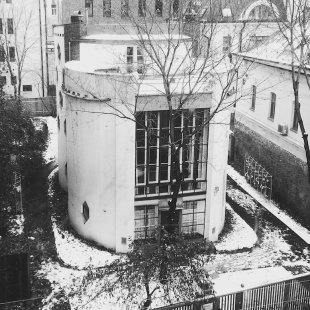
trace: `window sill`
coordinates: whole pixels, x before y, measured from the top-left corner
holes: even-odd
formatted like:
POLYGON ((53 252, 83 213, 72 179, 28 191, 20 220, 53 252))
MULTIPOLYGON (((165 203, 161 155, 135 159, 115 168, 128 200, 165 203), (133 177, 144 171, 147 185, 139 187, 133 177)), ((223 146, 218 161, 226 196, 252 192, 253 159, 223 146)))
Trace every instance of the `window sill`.
POLYGON ((274 122, 274 118, 268 117, 268 120, 272 122, 274 122))
POLYGON ((290 128, 290 132, 291 131, 295 133, 298 133, 298 128, 294 129, 296 128, 290 128))

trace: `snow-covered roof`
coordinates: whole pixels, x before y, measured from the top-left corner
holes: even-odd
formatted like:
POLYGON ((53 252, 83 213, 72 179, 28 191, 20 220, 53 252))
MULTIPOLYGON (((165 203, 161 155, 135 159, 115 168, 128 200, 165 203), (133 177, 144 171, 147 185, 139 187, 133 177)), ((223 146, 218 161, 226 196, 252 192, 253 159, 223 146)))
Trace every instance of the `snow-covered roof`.
MULTIPOLYGON (((250 58, 258 62, 267 62, 271 65, 277 66, 282 65, 291 66, 292 56, 291 47, 286 37, 289 38, 290 36, 289 32, 283 32, 279 30, 275 33, 269 37, 269 39, 264 42, 256 47, 246 52, 237 54, 245 57, 250 58)), ((295 53, 295 57, 294 61, 295 65, 299 64, 300 47, 300 43, 303 38, 299 27, 295 27, 294 31, 293 46, 295 53)), ((305 47, 304 54, 309 53, 305 47)), ((307 27, 307 32, 309 32, 310 27, 307 27)))
POLYGON ((104 33, 100 33, 98 34, 94 34, 86 36, 81 39, 84 41, 94 41, 103 42, 101 41, 110 42, 118 42, 137 41, 141 41, 141 39, 146 41, 151 40, 161 41, 174 40, 190 40, 190 37, 185 35, 179 34, 153 34, 149 36, 145 34, 140 35, 134 34, 124 34, 104 33))

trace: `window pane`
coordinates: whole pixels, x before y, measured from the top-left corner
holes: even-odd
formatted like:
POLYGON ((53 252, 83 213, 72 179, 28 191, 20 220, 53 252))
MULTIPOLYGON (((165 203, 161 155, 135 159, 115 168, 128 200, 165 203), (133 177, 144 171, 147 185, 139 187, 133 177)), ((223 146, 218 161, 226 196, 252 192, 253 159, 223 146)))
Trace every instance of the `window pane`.
POLYGON ((160 124, 161 128, 169 128, 169 112, 167 111, 161 111, 160 114, 160 124))
POLYGON ((136 133, 136 141, 137 147, 144 147, 145 145, 145 131, 143 130, 137 130, 136 133))
POLYGON ((151 183, 152 182, 156 181, 156 173, 157 167, 154 165, 149 165, 149 175, 148 179, 151 183))
POLYGON ((141 149, 137 149, 137 162, 138 166, 140 164, 145 164, 145 149, 143 148, 141 149))
POLYGON ((150 148, 149 153, 149 163, 152 164, 156 164, 157 160, 157 148, 150 148))
POLYGON ((160 164, 166 164, 164 163, 168 164, 168 162, 169 148, 167 147, 161 147, 160 150, 160 164))

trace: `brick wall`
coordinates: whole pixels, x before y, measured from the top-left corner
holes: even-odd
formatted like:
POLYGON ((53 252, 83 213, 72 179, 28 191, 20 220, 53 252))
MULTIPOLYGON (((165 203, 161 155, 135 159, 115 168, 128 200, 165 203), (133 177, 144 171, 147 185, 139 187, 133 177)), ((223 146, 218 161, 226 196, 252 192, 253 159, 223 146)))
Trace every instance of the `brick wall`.
POLYGON ((306 221, 310 220, 310 185, 308 182, 306 163, 296 157, 253 131, 249 128, 236 121, 235 134, 235 159, 232 164, 237 170, 243 174, 245 155, 249 154, 269 171, 273 177, 272 195, 274 200, 278 201, 282 209, 288 209, 306 221))

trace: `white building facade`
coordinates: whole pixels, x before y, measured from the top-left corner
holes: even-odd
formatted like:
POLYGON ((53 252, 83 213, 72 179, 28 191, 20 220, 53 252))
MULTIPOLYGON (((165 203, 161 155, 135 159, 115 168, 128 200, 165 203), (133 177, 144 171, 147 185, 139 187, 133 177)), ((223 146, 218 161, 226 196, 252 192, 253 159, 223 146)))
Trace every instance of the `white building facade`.
MULTIPOLYGON (((100 34, 85 37, 81 40, 79 48, 80 60, 65 63, 59 84, 58 120, 59 128, 59 175, 62 186, 68 190, 69 215, 72 226, 83 236, 118 252, 127 252, 130 241, 154 237, 155 226, 167 224, 168 206, 174 177, 172 168, 169 142, 164 139, 169 136, 168 106, 160 76, 158 76, 139 47, 136 35, 123 35, 100 34)), ((200 134, 194 134, 186 144, 180 156, 180 163, 186 174, 177 202, 177 214, 179 231, 184 234, 196 235, 212 241, 216 240, 224 225, 225 211, 226 171, 228 140, 228 126, 229 110, 216 115, 210 124, 206 125, 200 134)), ((192 131, 208 118, 214 107, 214 95, 207 85, 201 85, 199 89, 179 112, 178 122, 173 125, 181 132, 188 126, 192 131)), ((176 76, 172 85, 174 92, 172 104, 177 107, 179 97, 188 93, 184 76, 176 76)), ((59 40, 60 51, 63 43, 61 26, 55 29, 55 41, 59 40)), ((162 35, 154 35, 153 39, 164 49, 167 39, 162 35)), ((188 39, 184 36, 184 44, 179 48, 179 53, 186 53, 188 39)), ((179 66, 182 59, 185 67, 188 59, 176 56, 175 67, 179 66)))

